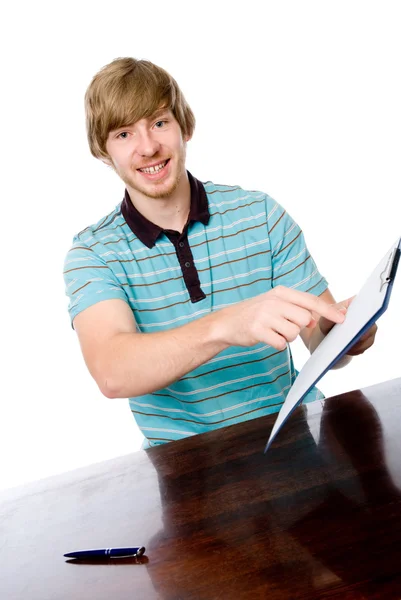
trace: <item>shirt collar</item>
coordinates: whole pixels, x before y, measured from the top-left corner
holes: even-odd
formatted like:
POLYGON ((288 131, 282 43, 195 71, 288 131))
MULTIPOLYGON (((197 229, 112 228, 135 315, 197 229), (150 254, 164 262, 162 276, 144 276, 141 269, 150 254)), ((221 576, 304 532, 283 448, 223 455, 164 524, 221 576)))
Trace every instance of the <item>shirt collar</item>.
MULTIPOLYGON (((126 189, 124 199, 121 205, 121 211, 129 227, 139 240, 149 248, 152 248, 160 234, 164 232, 164 229, 150 221, 137 210, 131 201, 128 191, 126 189)), ((199 221, 205 225, 208 223, 210 216, 207 197, 205 189, 202 183, 194 177, 187 171, 190 187, 190 192, 191 196, 190 203, 190 210, 186 227, 188 226, 191 221, 199 221)))

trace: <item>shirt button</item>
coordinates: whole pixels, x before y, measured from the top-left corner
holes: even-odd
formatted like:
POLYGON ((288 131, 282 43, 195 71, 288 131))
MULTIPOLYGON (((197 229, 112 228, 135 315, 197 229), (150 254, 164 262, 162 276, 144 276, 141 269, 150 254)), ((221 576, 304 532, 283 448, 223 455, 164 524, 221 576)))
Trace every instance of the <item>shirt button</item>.
POLYGON ((180 246, 181 248, 184 247, 184 242, 180 242, 179 244, 179 248, 180 246))
POLYGON ((190 266, 190 262, 185 262, 185 267, 189 268, 190 266))

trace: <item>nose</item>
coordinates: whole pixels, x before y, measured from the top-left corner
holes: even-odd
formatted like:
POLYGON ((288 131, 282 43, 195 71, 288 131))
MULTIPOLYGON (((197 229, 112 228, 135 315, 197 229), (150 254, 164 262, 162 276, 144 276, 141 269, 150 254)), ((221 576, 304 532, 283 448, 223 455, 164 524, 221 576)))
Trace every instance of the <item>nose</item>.
POLYGON ((146 130, 139 132, 138 134, 136 152, 142 156, 150 157, 154 155, 159 151, 160 147, 160 143, 155 138, 150 131, 146 130))

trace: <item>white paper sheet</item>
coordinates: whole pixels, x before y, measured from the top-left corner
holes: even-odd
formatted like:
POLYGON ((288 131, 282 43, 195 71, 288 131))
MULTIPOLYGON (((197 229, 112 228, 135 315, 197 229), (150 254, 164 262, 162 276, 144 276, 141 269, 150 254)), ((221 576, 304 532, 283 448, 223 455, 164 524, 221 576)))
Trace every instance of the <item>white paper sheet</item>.
POLYGON ((267 450, 290 414, 317 382, 356 342, 372 325, 387 308, 393 282, 398 264, 401 245, 400 237, 392 246, 377 266, 349 307, 344 322, 340 324, 336 324, 315 350, 303 367, 289 392, 285 401, 278 415, 267 443, 265 451, 267 450))

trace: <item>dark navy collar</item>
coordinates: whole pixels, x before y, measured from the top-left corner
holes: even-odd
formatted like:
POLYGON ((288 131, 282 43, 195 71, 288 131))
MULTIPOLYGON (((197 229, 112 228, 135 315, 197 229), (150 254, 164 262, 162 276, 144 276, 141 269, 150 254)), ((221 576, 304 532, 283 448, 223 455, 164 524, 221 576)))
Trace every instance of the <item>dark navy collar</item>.
MULTIPOLYGON (((131 201, 128 191, 125 189, 125 195, 121 207, 122 213, 129 227, 142 243, 151 249, 155 244, 157 239, 165 230, 161 227, 151 222, 137 210, 131 201)), ((198 221, 206 225, 208 223, 210 216, 207 197, 205 189, 202 183, 194 177, 187 171, 190 187, 190 192, 191 196, 189 217, 185 228, 187 228, 190 222, 194 222, 198 221)))

